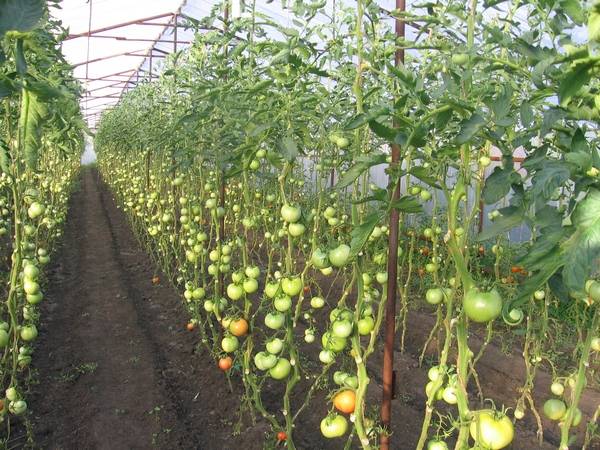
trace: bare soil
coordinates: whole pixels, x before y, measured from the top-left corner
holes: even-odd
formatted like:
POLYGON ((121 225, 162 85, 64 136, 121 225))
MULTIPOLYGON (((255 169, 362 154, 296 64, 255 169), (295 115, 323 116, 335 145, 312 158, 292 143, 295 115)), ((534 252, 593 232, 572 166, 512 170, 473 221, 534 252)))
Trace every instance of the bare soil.
MULTIPOLYGON (((47 299, 43 304, 40 332, 33 363, 38 375, 29 395, 31 415, 36 447, 47 449, 215 449, 262 449, 266 437, 272 438, 266 422, 258 417, 255 423, 247 417, 238 424, 238 412, 243 389, 237 379, 232 379, 232 393, 226 377, 217 369, 213 359, 199 344, 199 334, 186 331, 187 316, 179 293, 165 281, 153 286, 151 279, 156 274, 166 280, 138 244, 124 215, 94 169, 82 172, 80 189, 73 196, 62 246, 49 270, 47 299)), ((411 313, 406 353, 397 352, 395 363, 398 373, 398 394, 393 406, 393 449, 414 449, 419 435, 424 410, 426 369, 417 367, 418 355, 431 327, 431 318, 425 313, 411 313)), ((522 361, 516 357, 507 357, 491 344, 479 370, 483 389, 500 404, 517 397, 516 390, 522 381, 522 361)), ((331 405, 320 391, 300 419, 294 436, 299 449, 342 449, 346 440, 323 442, 318 425, 331 405)), ((546 434, 544 444, 538 445, 532 421, 524 420, 518 424, 517 437, 512 449, 556 449, 556 429, 546 434)), ((373 375, 369 391, 370 404, 378 405, 381 394, 381 352, 377 352, 370 364, 373 375)), ((266 394, 263 399, 266 407, 274 412, 281 408, 279 401, 282 383, 269 381, 273 396, 266 394)), ((591 392, 583 408, 586 413, 600 398, 597 392, 591 392)), ((304 380, 293 403, 299 404, 312 380, 304 380)), ((307 353, 313 360, 314 347, 307 353)), ((351 448, 359 448, 355 440, 351 448)), ((550 381, 546 375, 543 384, 550 381)))

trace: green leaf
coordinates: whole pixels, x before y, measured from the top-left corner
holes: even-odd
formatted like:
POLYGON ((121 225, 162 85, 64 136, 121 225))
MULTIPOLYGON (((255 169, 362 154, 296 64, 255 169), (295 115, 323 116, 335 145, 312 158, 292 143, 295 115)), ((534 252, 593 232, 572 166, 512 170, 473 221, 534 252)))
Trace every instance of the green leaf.
POLYGON ((27 70, 27 63, 25 57, 23 46, 23 38, 18 39, 16 44, 15 59, 17 73, 22 74, 20 75, 26 74, 27 70))
POLYGON ((456 144, 463 144, 469 142, 483 127, 486 123, 486 121, 480 114, 474 113, 466 120, 461 123, 461 129, 459 134, 456 139, 456 144))
POLYGON ((341 189, 346 187, 353 183, 363 172, 376 165, 386 163, 386 155, 382 154, 371 154, 357 157, 356 159, 356 163, 346 171, 344 173, 336 185, 336 189, 341 189))
POLYGON ((412 167, 409 172, 410 174, 428 185, 437 189, 441 189, 437 181, 437 178, 431 176, 431 171, 424 167, 420 166, 412 167))
POLYGON ((9 173, 10 163, 9 154, 9 150, 6 144, 3 140, 0 139, 0 168, 3 172, 7 174, 9 173))
POLYGON ((559 86, 558 94, 561 106, 567 106, 573 96, 577 94, 582 87, 590 81, 592 74, 592 70, 595 66, 596 62, 591 57, 585 60, 577 63, 569 68, 559 86))
POLYGON ((569 291, 583 291, 583 287, 593 270, 597 270, 600 263, 600 190, 595 189, 588 192, 587 196, 578 204, 572 216, 572 222, 576 232, 562 245, 565 258, 565 266, 563 270, 563 280, 569 291))
POLYGON ((546 263, 542 266, 541 270, 537 271, 532 277, 528 278, 526 282, 519 286, 518 293, 518 297, 510 304, 513 306, 521 305, 529 301, 531 295, 548 281, 563 265, 562 259, 559 254, 558 250, 556 250, 546 258, 546 263))
POLYGON ((523 102, 520 108, 520 119, 521 123, 524 128, 529 128, 533 124, 534 118, 534 114, 533 109, 529 103, 523 102))
POLYGON ((14 31, 25 32, 33 30, 38 24, 44 13, 45 0, 0 0, 0 39, 9 31, 14 31))
POLYGON ((512 166, 507 166, 506 168, 496 167, 490 176, 486 180, 482 195, 483 199, 486 204, 492 204, 497 202, 507 195, 510 191, 511 185, 515 175, 518 176, 514 171, 512 166))
POLYGON ((10 95, 14 92, 14 88, 12 84, 8 79, 4 78, 0 78, 0 99, 6 97, 10 95))
POLYGON ((390 111, 388 107, 383 107, 374 109, 366 113, 362 113, 358 114, 352 118, 347 122, 343 128, 346 130, 352 130, 358 128, 379 117, 383 115, 388 115, 390 111))
POLYGON ((289 136, 286 136, 278 141, 277 146, 282 156, 289 162, 293 162, 299 153, 298 148, 293 138, 289 136))
POLYGON ((582 9, 580 0, 561 0, 561 6, 565 12, 572 20, 578 24, 582 24, 585 20, 585 16, 583 8, 582 9))
POLYGON ((370 128, 376 135, 389 141, 393 141, 398 131, 393 128, 386 126, 375 120, 372 120, 368 122, 370 128))
POLYGON ((555 190, 563 185, 570 177, 570 171, 568 165, 562 161, 554 161, 544 160, 541 168, 537 170, 532 178, 532 182, 531 195, 535 200, 537 204, 541 204, 552 197, 555 190))
POLYGON ((44 103, 39 100, 36 94, 28 90, 23 90, 19 122, 19 133, 21 145, 24 151, 26 163, 31 170, 36 170, 41 144, 41 132, 43 121, 47 115, 47 111, 44 103))
POLYGON ((527 253, 523 257, 518 259, 519 264, 526 268, 528 270, 534 271, 543 267, 547 262, 547 257, 555 251, 558 245, 565 235, 565 231, 562 227, 557 229, 542 233, 527 250, 527 253))
POLYGON ((381 218, 380 212, 374 212, 365 218, 365 221, 361 224, 353 229, 351 233, 351 245, 350 243, 351 251, 351 257, 356 256, 362 249, 367 242, 373 230, 381 218))
POLYGON ((398 199, 390 203, 390 207, 397 210, 401 212, 410 213, 418 213, 422 212, 422 204, 418 200, 411 196, 403 196, 398 199))
POLYGON ((477 237, 477 241, 484 241, 503 233, 507 232, 520 225, 523 221, 524 213, 520 208, 512 207, 502 209, 502 215, 496 219, 489 225, 488 224, 477 237))

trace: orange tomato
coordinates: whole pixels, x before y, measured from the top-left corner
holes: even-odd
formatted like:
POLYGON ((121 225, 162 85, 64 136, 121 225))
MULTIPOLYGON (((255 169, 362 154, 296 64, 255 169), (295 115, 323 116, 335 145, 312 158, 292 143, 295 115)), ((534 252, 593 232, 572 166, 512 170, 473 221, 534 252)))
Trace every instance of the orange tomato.
POLYGON ((511 268, 511 272, 514 273, 518 273, 522 271, 523 269, 521 267, 517 266, 512 266, 511 268))
POLYGON ((248 323, 245 319, 241 318, 236 320, 232 320, 230 324, 229 325, 229 330, 233 335, 238 337, 243 336, 247 334, 249 328, 248 323))
POLYGON ((218 360, 218 367, 223 371, 228 371, 232 366, 232 362, 233 364, 232 358, 228 356, 225 357, 218 360))
POLYGON ((303 289, 303 293, 306 295, 310 293, 310 288, 307 284, 303 289))
POLYGON ((187 330, 189 331, 193 331, 195 328, 195 324, 191 322, 189 322, 186 326, 187 330))
POLYGON ((277 434, 277 440, 280 442, 286 441, 287 439, 287 434, 283 431, 279 431, 277 434))
POLYGON ((333 403, 336 409, 344 413, 353 413, 355 409, 356 396, 354 390, 343 390, 336 394, 333 399, 333 403))

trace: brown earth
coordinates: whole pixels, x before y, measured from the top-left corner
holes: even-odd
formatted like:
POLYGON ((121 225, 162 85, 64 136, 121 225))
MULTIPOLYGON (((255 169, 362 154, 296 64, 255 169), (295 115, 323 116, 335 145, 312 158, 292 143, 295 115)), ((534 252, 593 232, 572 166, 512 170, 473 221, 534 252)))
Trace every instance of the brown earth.
MULTIPOLYGON (((236 379, 232 379, 233 394, 226 378, 216 367, 212 358, 198 343, 198 334, 186 331, 187 316, 180 295, 168 284, 153 285, 154 265, 135 240, 126 218, 94 170, 85 170, 82 175, 80 188, 73 196, 62 248, 55 257, 49 273, 47 299, 43 305, 40 332, 33 364, 39 374, 29 396, 32 422, 37 447, 48 449, 236 449, 262 449, 266 437, 273 439, 265 422, 259 418, 254 424, 247 417, 236 427, 242 386, 236 379)), ((407 352, 396 354, 399 394, 393 405, 393 449, 413 449, 420 433, 425 397, 423 389, 427 369, 417 367, 418 354, 431 325, 429 315, 415 312, 410 321, 407 352)), ((504 356, 491 345, 479 371, 484 391, 500 403, 513 399, 521 380, 522 360, 504 356)), ((329 405, 323 392, 319 392, 297 423, 295 440, 299 449, 342 449, 346 440, 324 442, 318 430, 320 419, 326 415, 329 405)), ((556 431, 547 434, 544 444, 538 446, 532 422, 524 421, 519 424, 513 449, 556 449, 556 431)), ((381 391, 380 367, 381 359, 379 351, 369 364, 374 374, 369 392, 370 405, 378 405, 381 391)), ((282 383, 268 381, 264 404, 270 411, 278 412, 282 383)), ((295 405, 300 403, 311 381, 306 379, 296 390, 295 405)), ((596 392, 585 403, 597 404, 596 392)), ((306 353, 312 360, 316 354, 314 346, 306 353)))

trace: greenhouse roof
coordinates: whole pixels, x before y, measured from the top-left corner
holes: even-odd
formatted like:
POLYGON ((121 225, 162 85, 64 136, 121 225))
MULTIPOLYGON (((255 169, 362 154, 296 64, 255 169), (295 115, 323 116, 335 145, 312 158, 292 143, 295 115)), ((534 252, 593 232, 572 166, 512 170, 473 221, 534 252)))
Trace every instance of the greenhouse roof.
MULTIPOLYGON (((167 55, 190 45, 194 37, 194 30, 185 26, 187 18, 200 19, 208 15, 214 7, 223 3, 216 0, 112 0, 63 0, 59 9, 53 11, 53 15, 60 20, 69 31, 69 35, 63 43, 63 52, 68 62, 74 66, 74 76, 84 84, 85 92, 82 102, 82 110, 90 128, 94 128, 102 112, 118 102, 122 94, 142 80, 146 80, 156 77, 167 55)), ((282 25, 293 27, 293 14, 282 6, 280 1, 267 2, 258 0, 256 10, 282 25)), ((394 9, 395 0, 378 0, 379 6, 388 9, 394 9)), ((312 21, 325 23, 328 19, 322 15, 317 15, 312 21)), ((233 0, 232 13, 239 9, 239 0, 233 0)), ((333 3, 328 1, 325 10, 330 11, 333 3)), ((343 0, 349 4, 352 0, 343 0)))

